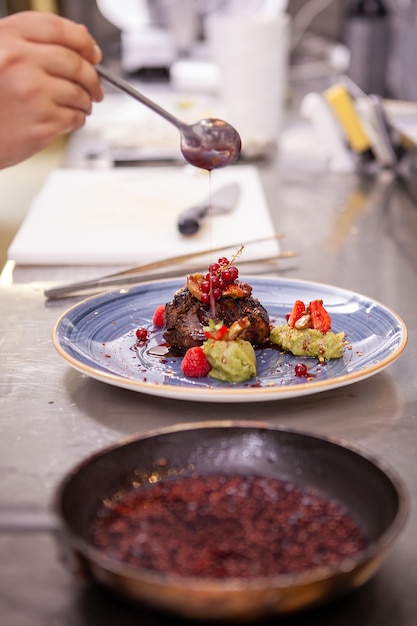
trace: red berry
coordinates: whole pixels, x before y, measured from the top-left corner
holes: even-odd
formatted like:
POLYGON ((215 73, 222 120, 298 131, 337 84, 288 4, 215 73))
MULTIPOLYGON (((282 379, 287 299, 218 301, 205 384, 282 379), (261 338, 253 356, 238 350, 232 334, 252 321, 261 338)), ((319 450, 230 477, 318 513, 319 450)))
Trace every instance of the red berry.
POLYGON ((206 280, 201 283, 201 291, 204 293, 210 293, 210 282, 207 280, 206 280))
POLYGON ((214 288, 212 292, 212 294, 215 300, 219 299, 220 298, 222 294, 222 290, 219 288, 214 288))
POLYGON ((239 274, 238 269, 234 266, 232 266, 229 268, 231 277, 231 281, 233 281, 237 279, 239 274))
POLYGON ((136 336, 139 341, 146 341, 148 334, 147 330, 144 328, 140 328, 136 330, 136 336))
POLYGON ((220 268, 219 264, 215 263, 214 264, 210 264, 208 270, 209 268, 209 272, 213 274, 216 274, 220 268))
POLYGON ((160 328, 164 327, 164 322, 165 306, 166 305, 162 304, 155 309, 153 316, 153 325, 160 328))
POLYGON ((292 310, 288 319, 288 325, 292 328, 294 328, 296 321, 302 317, 306 313, 306 309, 304 303, 300 300, 296 300, 294 303, 292 310))
POLYGON ((295 375, 298 377, 306 377, 308 373, 308 371, 306 365, 303 363, 299 364, 298 363, 295 367, 295 375))
POLYGON ((209 293, 202 293, 201 298, 201 302, 206 305, 210 303, 210 297, 209 293))
POLYGON ((183 358, 181 365, 182 372, 187 376, 193 378, 198 378, 207 376, 211 368, 210 364, 207 359, 201 347, 197 346, 188 349, 183 358))
POLYGON ((328 332, 331 328, 331 320, 330 316, 323 306, 323 301, 321 300, 310 301, 309 308, 311 320, 311 327, 322 332, 328 332))
POLYGON ((229 265, 229 260, 225 257, 220 257, 218 260, 218 264, 222 266, 226 266, 229 265))
POLYGON ((228 269, 223 270, 222 274, 222 278, 226 283, 230 283, 232 280, 231 276, 232 276, 230 269, 231 268, 226 268, 228 269))

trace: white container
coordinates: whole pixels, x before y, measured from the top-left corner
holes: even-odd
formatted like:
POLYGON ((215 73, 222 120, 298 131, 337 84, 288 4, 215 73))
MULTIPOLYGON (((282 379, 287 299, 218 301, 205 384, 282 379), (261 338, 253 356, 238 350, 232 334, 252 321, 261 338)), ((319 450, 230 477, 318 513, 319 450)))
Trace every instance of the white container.
POLYGON ((219 69, 220 77, 219 96, 222 104, 225 119, 236 127, 242 138, 242 154, 251 157, 261 156, 270 152, 276 146, 283 119, 285 93, 287 82, 290 18, 286 13, 271 14, 257 13, 219 13, 210 14, 206 20, 206 34, 212 59, 219 69))

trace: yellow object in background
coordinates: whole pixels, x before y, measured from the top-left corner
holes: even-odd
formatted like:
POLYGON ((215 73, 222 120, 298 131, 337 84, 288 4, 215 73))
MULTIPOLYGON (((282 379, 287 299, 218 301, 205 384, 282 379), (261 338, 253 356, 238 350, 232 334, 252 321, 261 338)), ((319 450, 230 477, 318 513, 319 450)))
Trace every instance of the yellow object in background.
POLYGON ((58 8, 56 0, 30 0, 30 8, 33 10, 54 13, 58 13, 58 8))
POLYGON ((371 144, 363 128, 360 120, 356 112, 353 101, 348 91, 344 85, 336 84, 325 91, 324 95, 345 132, 350 146, 356 152, 361 153, 365 152, 371 148, 371 144))

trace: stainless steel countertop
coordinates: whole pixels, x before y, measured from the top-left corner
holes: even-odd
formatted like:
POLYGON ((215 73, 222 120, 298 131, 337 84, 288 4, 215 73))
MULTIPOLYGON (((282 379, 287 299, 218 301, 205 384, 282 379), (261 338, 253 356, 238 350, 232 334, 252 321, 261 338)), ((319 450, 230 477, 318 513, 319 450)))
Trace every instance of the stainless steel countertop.
POLYGON ((336 390, 296 399, 249 404, 206 404, 162 399, 112 387, 91 379, 71 369, 52 348, 51 331, 56 319, 74 300, 46 302, 42 290, 53 283, 97 276, 104 268, 16 268, 13 285, 0 287, 0 427, 1 431, 0 482, 0 621, 11 626, 93 626, 181 623, 143 609, 126 605, 97 587, 84 587, 61 565, 52 534, 38 526, 36 514, 33 529, 24 528, 31 522, 27 510, 43 511, 49 506, 56 484, 69 469, 92 452, 136 432, 193 420, 241 418, 258 420, 337 437, 361 446, 391 465, 404 480, 411 497, 412 509, 408 525, 377 576, 367 585, 350 596, 317 611, 279 621, 287 625, 411 626, 417 623, 417 463, 417 209, 400 184, 385 173, 377 177, 330 174, 313 165, 280 159, 259 166, 276 228, 287 233, 284 248, 300 250, 300 258, 281 262, 281 275, 332 284, 370 296, 398 312, 409 329, 409 343, 404 353, 388 368, 370 379, 336 390))

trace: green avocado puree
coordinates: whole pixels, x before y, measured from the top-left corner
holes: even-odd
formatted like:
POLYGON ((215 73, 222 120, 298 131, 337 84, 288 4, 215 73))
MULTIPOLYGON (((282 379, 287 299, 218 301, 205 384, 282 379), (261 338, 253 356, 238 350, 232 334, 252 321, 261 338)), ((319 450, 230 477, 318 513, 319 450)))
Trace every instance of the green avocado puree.
POLYGON ((209 373, 209 376, 227 382, 242 382, 256 376, 256 357, 254 349, 250 342, 238 338, 230 341, 209 339, 201 346, 212 368, 209 373))
POLYGON ((315 357, 321 360, 337 359, 343 356, 343 350, 344 332, 336 333, 329 331, 325 333, 314 329, 308 329, 300 330, 290 327, 287 324, 274 327, 271 331, 270 336, 271 342, 277 345, 284 350, 290 352, 296 356, 306 356, 315 357))

